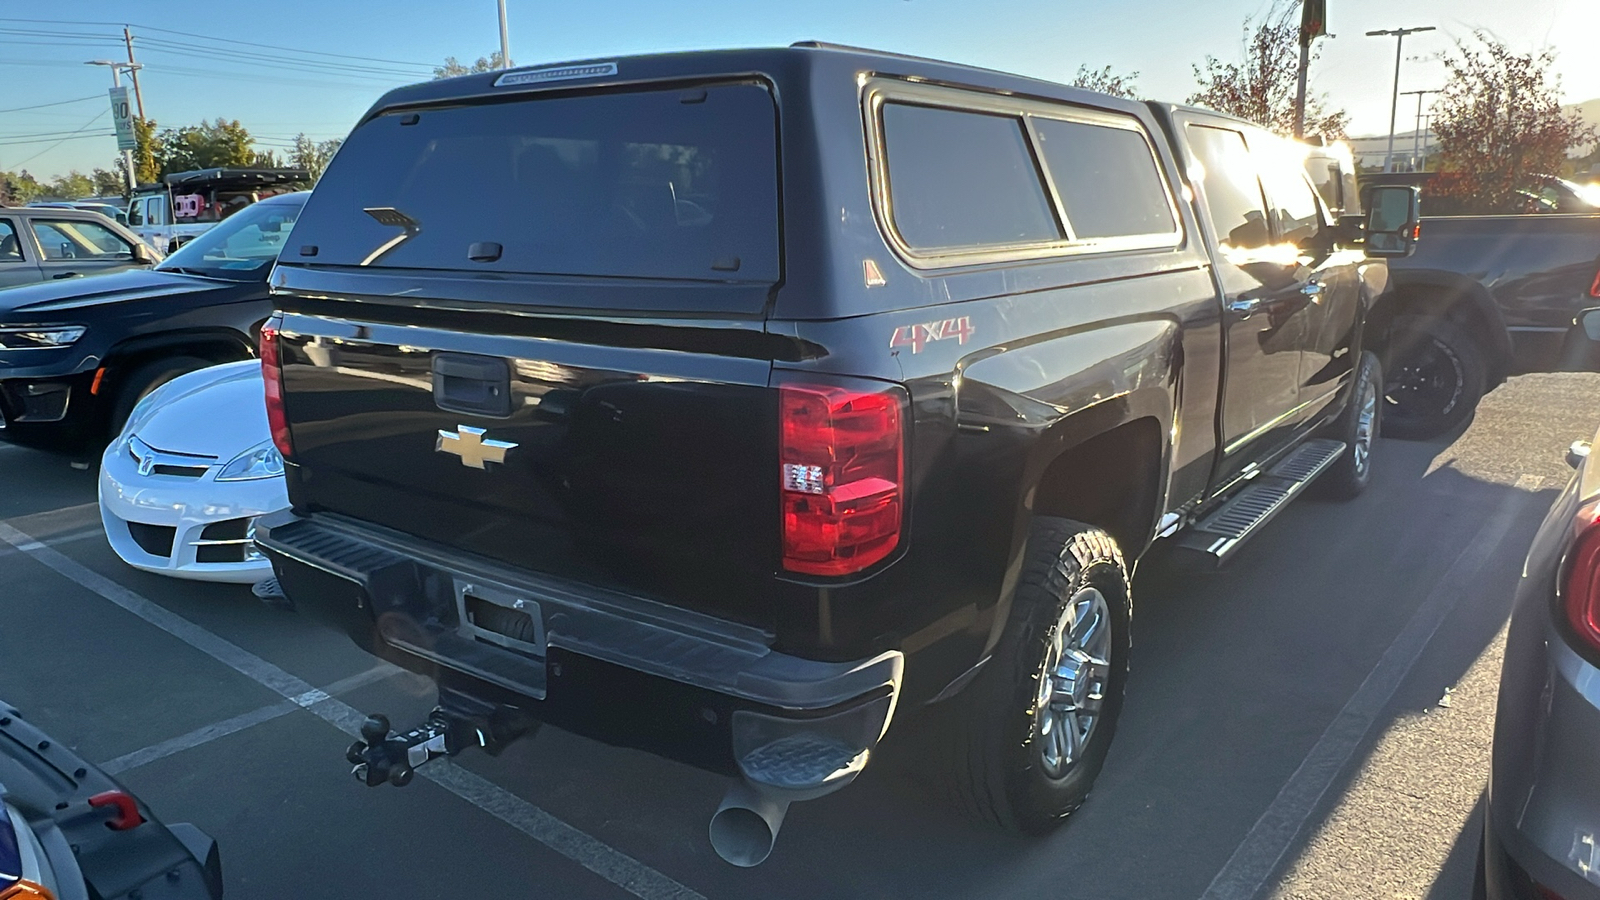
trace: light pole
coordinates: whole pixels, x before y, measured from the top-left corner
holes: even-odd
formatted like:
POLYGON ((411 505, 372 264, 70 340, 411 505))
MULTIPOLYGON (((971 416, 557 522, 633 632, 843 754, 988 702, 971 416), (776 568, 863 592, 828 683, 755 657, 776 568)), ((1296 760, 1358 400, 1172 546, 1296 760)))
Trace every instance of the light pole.
POLYGON ((507 17, 505 0, 498 0, 499 26, 500 30, 501 70, 508 69, 512 66, 509 57, 509 41, 507 17))
MULTIPOLYGON (((113 81, 113 87, 121 87, 120 75, 122 70, 126 70, 132 73, 143 67, 141 64, 104 60, 92 60, 84 64, 105 66, 110 69, 113 81)), ((134 168, 132 150, 122 150, 130 196, 137 186, 134 168)))
POLYGON ((1423 116, 1422 109, 1423 95, 1442 92, 1437 89, 1401 92, 1405 95, 1417 95, 1417 111, 1413 147, 1412 163, 1414 172, 1418 164, 1419 154, 1419 149, 1422 145, 1422 126, 1423 116))
POLYGON ((1433 26, 1370 31, 1365 34, 1369 36, 1393 36, 1397 38, 1395 71, 1391 111, 1391 122, 1384 171, 1387 173, 1392 171, 1395 123, 1397 114, 1399 75, 1403 39, 1406 35, 1436 30, 1433 26))

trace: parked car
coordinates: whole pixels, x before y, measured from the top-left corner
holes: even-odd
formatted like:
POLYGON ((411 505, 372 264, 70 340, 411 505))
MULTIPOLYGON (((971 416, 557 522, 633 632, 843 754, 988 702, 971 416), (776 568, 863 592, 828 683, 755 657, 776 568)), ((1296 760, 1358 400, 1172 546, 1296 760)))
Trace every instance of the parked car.
POLYGON ((253 544, 255 518, 288 507, 281 456, 272 441, 262 403, 263 387, 260 363, 249 360, 201 369, 176 378, 147 395, 135 409, 122 432, 104 451, 99 474, 99 503, 109 545, 130 566, 154 573, 195 580, 255 584, 272 576, 270 565, 253 544))
POLYGON ((1369 481, 1381 373, 1363 328, 1388 287, 1383 257, 1409 252, 1417 210, 1412 188, 1381 191, 1367 233, 1333 223, 1288 144, 1245 122, 1205 111, 1123 100, 983 69, 817 44, 786 49, 672 54, 466 76, 392 91, 368 111, 321 180, 272 276, 278 315, 261 332, 267 408, 294 509, 259 519, 256 534, 292 604, 339 620, 366 647, 436 676, 441 709, 417 730, 391 735, 387 718, 373 716, 349 756, 366 784, 403 783, 430 753, 507 741, 540 720, 739 776, 710 825, 713 847, 730 863, 753 866, 767 856, 788 804, 843 788, 861 771, 896 714, 939 717, 948 786, 978 816, 1024 831, 1048 830, 1082 803, 1108 752, 1121 705, 1131 637, 1128 572, 1157 536, 1174 536, 1211 561, 1226 558, 1307 485, 1351 497, 1369 481))
POLYGON ((144 897, 172 900, 220 900, 223 894, 219 854, 215 841, 190 823, 165 825, 139 800, 108 775, 26 721, 19 711, 0 701, 0 896, 9 900, 133 900, 144 897))
MULTIPOLYGON (((1553 506, 1534 539, 1517 588, 1505 650, 1495 726, 1491 771, 1485 798, 1485 823, 1478 896, 1496 900, 1597 900, 1600 896, 1600 829, 1600 763, 1594 751, 1600 736, 1600 462, 1583 442, 1568 455, 1578 471, 1553 506)), ((1590 310, 1580 318, 1594 339, 1600 339, 1600 310, 1590 310)))
MULTIPOLYGON (((74 209, 42 207, 0 208, 0 288, 150 267, 163 258, 127 229, 94 212, 74 209)), ((7 302, 0 299, 0 308, 7 302)))
POLYGON ((175 376, 214 364, 252 358, 259 327, 271 310, 266 281, 271 265, 300 212, 305 193, 264 200, 151 269, 122 272, 82 281, 52 282, 0 291, 0 438, 55 448, 76 447, 117 434, 138 400, 175 376))
POLYGON ((127 226, 127 217, 125 208, 112 203, 88 201, 49 201, 30 203, 29 208, 58 208, 79 209, 98 213, 124 226, 127 226))
POLYGON ((160 183, 139 186, 128 203, 127 216, 130 227, 146 240, 170 253, 235 213, 264 198, 295 190, 297 186, 309 183, 309 174, 305 169, 282 168, 252 169, 230 168, 212 168, 201 170, 167 174, 160 183))
MULTIPOLYGON (((1562 348, 1574 340, 1573 325, 1577 312, 1600 303, 1600 218, 1583 198, 1595 199, 1593 189, 1541 175, 1549 197, 1529 193, 1524 201, 1582 215, 1437 216, 1426 186, 1438 173, 1394 173, 1363 176, 1363 190, 1390 184, 1420 185, 1429 214, 1421 223, 1424 240, 1414 256, 1392 262, 1395 302, 1377 322, 1372 346, 1382 358, 1387 381, 1385 388, 1386 434, 1419 440, 1445 433, 1468 420, 1482 395, 1515 373, 1554 371, 1560 366, 1562 348)), ((1340 163, 1313 154, 1306 163, 1314 175, 1340 163)))

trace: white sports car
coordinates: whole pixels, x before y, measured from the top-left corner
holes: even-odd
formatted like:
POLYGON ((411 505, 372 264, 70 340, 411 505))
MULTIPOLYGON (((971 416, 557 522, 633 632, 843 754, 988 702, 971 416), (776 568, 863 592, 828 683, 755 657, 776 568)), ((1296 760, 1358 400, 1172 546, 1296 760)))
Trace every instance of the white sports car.
POLYGON ((99 476, 99 508, 110 545, 125 562, 139 569, 186 579, 253 584, 272 577, 271 565, 255 549, 252 536, 254 518, 289 506, 281 456, 272 443, 265 411, 260 363, 247 361, 210 367, 175 378, 139 401, 122 432, 104 452, 99 476))

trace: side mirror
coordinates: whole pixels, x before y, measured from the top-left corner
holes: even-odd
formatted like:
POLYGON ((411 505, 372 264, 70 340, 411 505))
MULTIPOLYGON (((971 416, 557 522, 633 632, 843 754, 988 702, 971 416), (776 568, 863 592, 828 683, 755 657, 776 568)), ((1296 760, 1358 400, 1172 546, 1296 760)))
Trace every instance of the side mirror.
POLYGON ((133 260, 144 265, 154 265, 158 260, 155 259, 149 249, 142 243, 136 243, 132 245, 131 254, 133 260))
POLYGON ((1366 256, 1384 258, 1408 257, 1413 253, 1420 234, 1420 191, 1417 187, 1401 185, 1380 185, 1373 187, 1368 197, 1368 210, 1365 222, 1366 256))

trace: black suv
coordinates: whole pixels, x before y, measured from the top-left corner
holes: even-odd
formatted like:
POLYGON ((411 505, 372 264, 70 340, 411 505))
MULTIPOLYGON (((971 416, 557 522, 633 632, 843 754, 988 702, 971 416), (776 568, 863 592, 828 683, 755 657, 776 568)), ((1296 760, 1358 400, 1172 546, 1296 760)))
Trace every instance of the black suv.
POLYGON ((921 713, 940 719, 950 787, 978 815, 1028 832, 1049 828, 1082 803, 1106 756, 1123 698, 1131 635, 1130 567, 1158 536, 1173 536, 1210 561, 1226 557, 1304 487, 1352 496, 1369 480, 1381 375, 1363 326, 1387 290, 1384 257, 1409 253, 1418 209, 1409 187, 1376 192, 1368 224, 1333 221, 1302 169, 1303 151, 1246 123, 1204 111, 1133 102, 990 71, 842 48, 804 46, 594 61, 457 78, 391 91, 362 119, 321 181, 272 277, 279 315, 262 332, 269 420, 286 461, 292 510, 260 521, 257 534, 293 603, 340 621, 366 646, 438 677, 441 706, 427 722, 397 735, 376 715, 348 755, 367 784, 408 782, 417 763, 468 746, 497 747, 541 720, 739 776, 711 825, 713 845, 731 863, 765 859, 788 803, 838 790, 861 771, 892 720, 921 713))
POLYGON ((117 433, 139 399, 174 377, 213 364, 248 359, 254 354, 260 325, 272 311, 265 280, 307 197, 307 193, 281 195, 256 203, 190 243, 155 267, 0 290, 0 438, 45 447, 71 450, 117 433))

